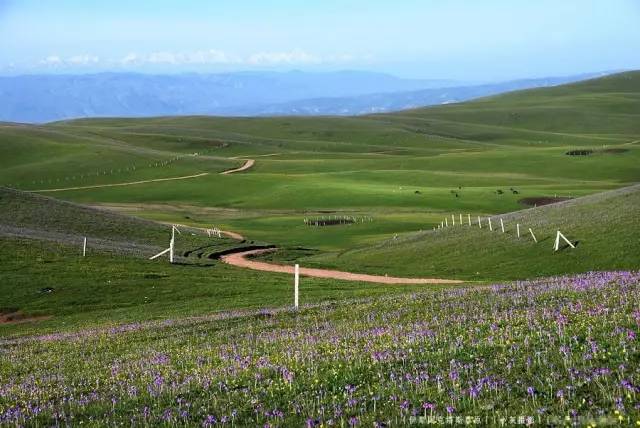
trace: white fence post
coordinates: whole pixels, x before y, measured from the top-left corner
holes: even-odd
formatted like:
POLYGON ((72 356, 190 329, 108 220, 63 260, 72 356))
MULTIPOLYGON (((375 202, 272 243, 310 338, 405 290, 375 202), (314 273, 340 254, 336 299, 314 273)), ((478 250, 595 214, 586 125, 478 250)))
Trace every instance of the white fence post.
POLYGON ((83 257, 87 256, 86 255, 87 239, 87 237, 84 237, 83 244, 83 257))
POLYGON ((479 228, 482 228, 481 223, 481 219, 479 215, 478 218, 478 224, 479 228))
POLYGON ((448 220, 449 219, 445 218, 445 227, 448 227, 448 220))
POLYGON ((471 226, 471 218, 469 213, 468 216, 468 225, 471 226))
POLYGON ((452 219, 452 226, 455 226, 455 217, 452 213, 451 217, 452 219))
POLYGON ((298 310, 299 302, 299 264, 295 264, 294 271, 294 308, 298 310))
POLYGON ((520 226, 521 225, 517 224, 517 237, 520 238, 520 226))
POLYGON ((494 230, 492 228, 492 224, 491 219, 489 216, 488 221, 490 231, 494 230))
POLYGON ((534 233, 530 227, 529 230, 529 231, 531 235, 536 243, 538 242, 534 234, 534 233))
POLYGON ((170 263, 173 263, 174 261, 174 233, 172 230, 172 237, 170 242, 169 251, 169 259, 170 263))
POLYGON ((503 220, 504 219, 500 218, 501 229, 502 233, 505 233, 504 225, 503 220))
POLYGON ((560 239, 561 237, 571 248, 575 248, 575 247, 558 229, 554 245, 554 251, 559 251, 560 239))
POLYGON ((174 225, 172 225, 172 232, 170 244, 169 249, 169 255, 170 263, 174 263, 174 255, 175 237, 175 233, 177 230, 179 234, 180 233, 179 229, 174 225))
POLYGON ((460 212, 459 217, 459 224, 462 225, 462 215, 460 212))

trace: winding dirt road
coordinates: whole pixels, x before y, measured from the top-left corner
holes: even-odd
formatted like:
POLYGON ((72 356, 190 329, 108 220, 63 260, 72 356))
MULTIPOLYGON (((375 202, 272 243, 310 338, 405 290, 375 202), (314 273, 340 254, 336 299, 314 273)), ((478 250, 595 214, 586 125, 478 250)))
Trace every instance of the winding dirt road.
POLYGON ((246 239, 244 236, 238 233, 230 231, 227 231, 221 230, 221 233, 233 239, 235 239, 239 241, 245 241, 246 239))
POLYGON ((32 190, 30 192, 44 193, 51 192, 57 192, 73 190, 79 190, 99 188, 110 187, 128 186, 133 185, 158 182, 181 180, 196 178, 208 175, 210 173, 204 172, 206 173, 201 173, 192 175, 175 177, 152 179, 128 182, 97 185, 80 186, 63 188, 32 190))
MULTIPOLYGON (((463 281, 455 280, 428 278, 407 278, 383 276, 353 273, 333 270, 310 268, 300 268, 300 274, 305 276, 364 282, 390 284, 461 284, 463 281)), ((247 259, 247 257, 259 255, 268 252, 276 250, 274 249, 258 249, 230 254, 221 257, 222 262, 235 266, 255 270, 272 272, 293 274, 295 270, 293 266, 275 264, 247 259)))
MULTIPOLYGON (((197 174, 185 176, 163 178, 126 182, 95 185, 79 186, 60 188, 31 190, 30 192, 39 193, 59 192, 75 190, 82 190, 100 188, 113 187, 128 186, 141 184, 158 182, 182 180, 196 178, 208 175, 209 173, 206 172, 197 174)), ((225 175, 244 171, 254 166, 256 160, 248 159, 241 167, 221 172, 220 174, 225 175)))
POLYGON ((241 167, 221 172, 220 174, 222 175, 226 175, 244 171, 250 169, 255 164, 255 160, 253 159, 249 159, 245 161, 245 162, 241 167))

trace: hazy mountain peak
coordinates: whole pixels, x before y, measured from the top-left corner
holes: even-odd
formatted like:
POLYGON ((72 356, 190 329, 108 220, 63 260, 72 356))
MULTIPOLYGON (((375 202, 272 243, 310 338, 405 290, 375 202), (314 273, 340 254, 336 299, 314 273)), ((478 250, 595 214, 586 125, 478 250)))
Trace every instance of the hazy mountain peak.
POLYGON ((0 120, 18 122, 45 122, 72 118, 117 116, 128 117, 201 114, 210 115, 246 115, 319 114, 346 115, 390 111, 442 103, 461 101, 511 90, 570 82, 586 76, 534 79, 484 85, 466 85, 451 80, 405 79, 383 73, 348 70, 326 73, 293 70, 288 72, 257 71, 211 74, 186 73, 173 75, 108 72, 78 75, 59 74, 0 77, 0 120))

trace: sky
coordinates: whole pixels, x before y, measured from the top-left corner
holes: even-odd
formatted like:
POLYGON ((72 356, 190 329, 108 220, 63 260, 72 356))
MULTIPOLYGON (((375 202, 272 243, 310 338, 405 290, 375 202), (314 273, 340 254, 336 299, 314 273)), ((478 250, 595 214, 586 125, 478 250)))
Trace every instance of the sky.
POLYGON ((0 0, 0 73, 6 75, 55 73, 89 73, 107 71, 129 71, 155 73, 212 72, 264 70, 288 71, 293 69, 307 71, 364 70, 388 73, 403 77, 487 81, 532 77, 553 76, 640 68, 640 0, 319 0, 193 0, 172 1, 118 0, 101 1, 83 0, 0 0))

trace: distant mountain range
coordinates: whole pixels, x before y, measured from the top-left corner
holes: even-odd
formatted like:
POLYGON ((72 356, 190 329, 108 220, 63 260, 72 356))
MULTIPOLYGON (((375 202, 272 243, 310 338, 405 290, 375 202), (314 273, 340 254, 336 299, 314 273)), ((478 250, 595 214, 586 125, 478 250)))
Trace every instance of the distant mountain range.
POLYGON ((0 77, 0 121, 37 123, 84 117, 133 117, 195 114, 233 116, 295 115, 351 115, 401 110, 408 108, 461 101, 513 90, 561 84, 597 76, 605 73, 521 80, 499 83, 473 85, 447 80, 404 79, 386 74, 354 71, 319 73, 293 71, 288 73, 266 72, 245 72, 218 74, 151 75, 128 73, 105 73, 82 75, 32 75, 0 77))
POLYGON ((586 74, 577 76, 543 78, 539 79, 527 79, 488 84, 445 87, 389 93, 377 93, 346 97, 326 97, 259 106, 251 106, 244 109, 235 109, 234 114, 249 116, 304 115, 360 115, 365 114, 396 111, 432 105, 460 102, 476 98, 512 91, 531 88, 553 86, 587 79, 603 75, 604 74, 586 74))

